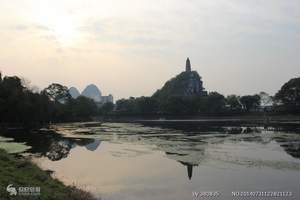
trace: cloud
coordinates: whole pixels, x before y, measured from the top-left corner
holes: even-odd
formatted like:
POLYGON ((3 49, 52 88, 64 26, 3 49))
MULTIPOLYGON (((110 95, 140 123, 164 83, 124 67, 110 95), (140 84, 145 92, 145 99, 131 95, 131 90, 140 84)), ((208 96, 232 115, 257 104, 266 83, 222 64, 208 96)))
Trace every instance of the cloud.
POLYGON ((7 26, 5 27, 7 28, 3 27, 4 30, 9 31, 15 31, 19 32, 30 31, 32 32, 37 31, 50 31, 48 30, 50 29, 45 26, 37 24, 14 24, 12 25, 7 26))
POLYGON ((47 27, 43 25, 35 24, 36 25, 32 25, 32 27, 38 30, 48 31, 51 30, 47 27))
MULTIPOLYGON (((117 92, 122 89, 122 96, 128 93, 137 95, 141 92, 146 94, 156 90, 165 80, 182 70, 180 63, 189 55, 205 81, 206 88, 226 93, 242 93, 255 92, 256 88, 263 88, 264 82, 268 82, 266 89, 270 94, 290 77, 300 74, 299 61, 297 53, 300 49, 300 0, 294 0, 191 0, 115 0, 107 1, 91 0, 87 1, 79 0, 58 0, 40 1, 28 0, 20 6, 19 1, 13 0, 0 1, 1 44, 5 44, 0 49, 3 64, 9 66, 18 65, 17 71, 28 63, 28 69, 32 69, 35 65, 44 66, 47 59, 53 60, 58 57, 59 63, 49 63, 50 68, 55 65, 61 72, 70 70, 77 66, 77 73, 80 74, 81 66, 94 68, 93 75, 86 70, 86 77, 93 76, 97 79, 105 80, 117 92), (59 36, 50 25, 55 27, 57 21, 62 23, 58 28, 64 31, 64 23, 73 22, 72 31, 80 34, 78 41, 67 47, 60 44, 59 36), (147 74, 149 81, 156 80, 147 90, 143 84, 135 89, 136 82, 144 82, 143 74, 147 74), (125 78, 132 76, 128 71, 139 71, 140 75, 134 81, 125 78), (105 73, 113 73, 110 81, 105 73), (119 77, 123 82, 117 81, 112 77, 119 77), (126 87, 124 83, 132 83, 131 87, 126 87), (68 20, 61 21, 64 18, 68 20)), ((78 82, 84 81, 78 77, 78 82)))
POLYGON ((14 30, 19 31, 23 31, 28 29, 28 26, 26 25, 17 25, 11 28, 14 30))

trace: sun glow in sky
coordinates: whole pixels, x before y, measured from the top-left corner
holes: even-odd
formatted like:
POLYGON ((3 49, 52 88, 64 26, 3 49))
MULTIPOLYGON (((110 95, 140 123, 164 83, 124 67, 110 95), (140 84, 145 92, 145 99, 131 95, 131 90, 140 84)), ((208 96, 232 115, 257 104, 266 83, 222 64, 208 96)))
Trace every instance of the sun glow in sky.
POLYGON ((53 35, 60 42, 64 45, 71 45, 76 42, 79 38, 79 33, 76 29, 76 27, 72 20, 66 16, 54 16, 48 15, 43 18, 39 18, 40 20, 40 24, 49 30, 53 35))
POLYGON ((205 88, 209 91, 217 91, 224 94, 252 94, 263 91, 273 94, 289 79, 300 75, 300 62, 297 55, 300 49, 300 0, 217 0, 213 1, 207 0, 200 1, 196 0, 112 0, 108 1, 100 0, 45 0, 41 1, 33 0, 20 1, 16 0, 0 0, 0 70, 7 75, 17 75, 30 79, 32 84, 42 89, 53 82, 57 82, 69 86, 74 86, 82 90, 87 84, 96 83, 105 95, 111 92, 117 99, 122 97, 150 95, 163 85, 167 80, 184 70, 185 57, 190 57, 193 69, 198 71, 203 79, 205 88))
POLYGON ((80 39, 80 32, 78 29, 80 25, 78 20, 76 21, 70 14, 63 10, 58 8, 53 7, 53 5, 49 4, 44 4, 40 3, 34 10, 33 14, 32 15, 32 21, 34 21, 42 30, 44 27, 44 31, 45 32, 41 33, 49 36, 52 36, 57 39, 58 42, 63 46, 70 46, 79 41, 80 39))

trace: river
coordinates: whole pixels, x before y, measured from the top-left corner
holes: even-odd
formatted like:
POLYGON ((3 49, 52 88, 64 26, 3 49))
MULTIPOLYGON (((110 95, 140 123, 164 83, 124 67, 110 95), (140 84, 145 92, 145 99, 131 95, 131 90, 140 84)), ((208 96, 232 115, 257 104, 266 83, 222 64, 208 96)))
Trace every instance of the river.
MULTIPOLYGON (((286 192, 284 199, 300 199, 299 185, 300 181, 300 131, 282 128, 244 127, 206 126, 185 127, 171 126, 147 126, 137 123, 106 123, 86 126, 80 123, 55 125, 55 132, 47 130, 42 130, 32 133, 26 133, 18 131, 11 133, 2 133, 0 139, 0 148, 9 149, 12 153, 23 152, 43 169, 53 171, 52 175, 69 185, 74 185, 89 191, 105 200, 183 200, 204 199, 197 195, 216 195, 212 199, 234 199, 233 192, 256 192, 263 195, 259 192, 269 192, 268 195, 273 195, 277 192, 286 192)), ((244 199, 258 199, 253 197, 248 197, 244 199)))

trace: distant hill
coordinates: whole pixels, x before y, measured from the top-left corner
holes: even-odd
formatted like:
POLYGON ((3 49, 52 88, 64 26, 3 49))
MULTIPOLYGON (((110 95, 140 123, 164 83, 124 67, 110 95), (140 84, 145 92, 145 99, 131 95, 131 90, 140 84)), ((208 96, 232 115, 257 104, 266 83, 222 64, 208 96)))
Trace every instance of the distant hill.
POLYGON ((73 87, 72 86, 69 90, 69 92, 73 99, 74 98, 75 100, 79 95, 80 97, 80 94, 77 88, 73 87))
POLYGON ((192 71, 190 72, 183 72, 178 75, 165 83, 165 84, 161 89, 156 91, 153 95, 153 97, 158 98, 165 98, 173 96, 188 96, 201 95, 206 94, 205 89, 204 91, 203 84, 201 78, 197 72, 196 71, 192 71))
POLYGON ((185 97, 192 96, 202 96, 207 94, 207 93, 203 87, 203 83, 200 76, 199 75, 196 71, 191 71, 190 66, 190 62, 188 58, 187 63, 187 67, 186 71, 183 72, 178 75, 165 83, 165 84, 161 89, 156 91, 153 95, 152 97, 161 99, 170 97, 175 96, 185 97))
POLYGON ((81 95, 92 99, 97 102, 101 102, 102 98, 102 96, 101 92, 96 85, 92 84, 89 85, 85 88, 81 94, 81 95))

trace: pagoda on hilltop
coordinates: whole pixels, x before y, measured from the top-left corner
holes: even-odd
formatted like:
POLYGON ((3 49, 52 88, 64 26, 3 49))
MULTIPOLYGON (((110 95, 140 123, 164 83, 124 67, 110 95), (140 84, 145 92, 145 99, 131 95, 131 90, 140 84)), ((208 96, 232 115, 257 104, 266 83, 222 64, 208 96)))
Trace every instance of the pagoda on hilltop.
POLYGON ((188 57, 186 61, 186 72, 191 72, 191 65, 189 57, 188 57))
POLYGON ((173 78, 166 82, 162 88, 156 91, 153 95, 153 97, 161 99, 166 99, 170 97, 184 97, 199 96, 203 96, 207 95, 207 93, 204 88, 203 85, 202 79, 199 75, 197 71, 192 71, 190 59, 188 58, 187 58, 185 67, 185 71, 182 72, 173 78))

